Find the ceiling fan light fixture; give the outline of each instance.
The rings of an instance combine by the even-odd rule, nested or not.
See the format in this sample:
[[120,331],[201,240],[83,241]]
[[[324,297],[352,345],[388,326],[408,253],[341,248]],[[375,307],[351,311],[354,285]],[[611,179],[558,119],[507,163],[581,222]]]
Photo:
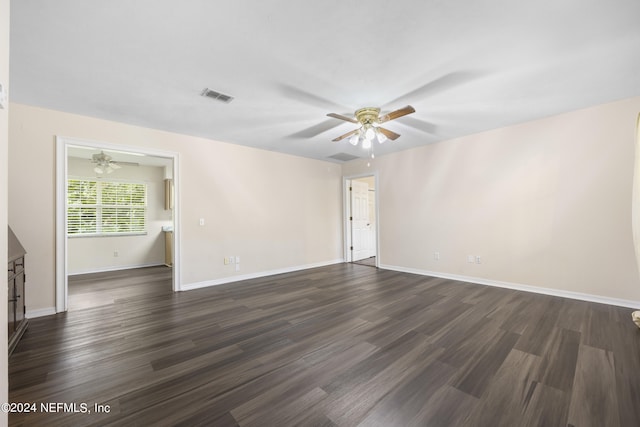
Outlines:
[[[101,175],[105,173],[110,174],[115,171],[122,168],[122,166],[118,165],[116,161],[112,160],[112,157],[104,153],[102,150],[99,154],[93,154],[91,160],[94,165],[94,172]],[[130,164],[137,165],[137,163],[125,162]]]
[[366,130],[365,133],[365,139],[370,142],[372,141],[375,136],[375,132],[376,133],[370,125],[368,125]]
[[394,141],[401,135],[388,129],[380,127],[380,124],[414,113],[415,109],[408,104],[406,107],[393,111],[380,116],[380,109],[375,107],[367,107],[356,110],[354,119],[341,114],[333,113],[328,113],[327,116],[356,124],[361,124],[359,128],[331,140],[335,142],[348,138],[350,143],[355,146],[361,141],[364,149],[370,149],[374,139],[377,139],[378,143],[382,144],[388,139]]
[[381,132],[377,131],[376,133],[377,139],[380,144],[384,143],[388,138]]

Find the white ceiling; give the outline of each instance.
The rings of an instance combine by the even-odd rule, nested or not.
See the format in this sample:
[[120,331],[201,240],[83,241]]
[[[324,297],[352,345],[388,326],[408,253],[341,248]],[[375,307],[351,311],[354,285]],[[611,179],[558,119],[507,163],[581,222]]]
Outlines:
[[[398,140],[374,147],[378,155],[624,98],[640,95],[640,0],[449,1],[439,0],[300,1],[124,0],[98,1],[74,0],[23,0],[11,2],[11,101],[320,159],[342,152],[365,156],[361,149],[351,147],[346,140],[333,144],[330,139],[354,129],[353,124],[326,117],[329,112],[351,115],[359,107],[374,106],[389,111],[411,104],[418,111],[384,126],[403,135]],[[229,105],[199,96],[205,87],[236,97]]]

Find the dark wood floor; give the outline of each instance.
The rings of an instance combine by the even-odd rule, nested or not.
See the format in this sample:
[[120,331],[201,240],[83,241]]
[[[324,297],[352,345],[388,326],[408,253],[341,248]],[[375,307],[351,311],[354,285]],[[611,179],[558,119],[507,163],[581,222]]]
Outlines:
[[172,288],[171,279],[171,269],[163,266],[158,268],[151,269],[147,268],[139,269],[134,272],[130,270],[124,270],[69,276],[68,281],[68,310],[71,311],[115,304],[117,300],[121,300],[167,293]]
[[353,263],[361,265],[365,265],[373,267],[376,267],[376,257],[374,256],[375,257],[371,257],[356,261],[353,261]]
[[[128,292],[108,304],[34,320],[10,359],[10,400],[16,402],[88,404],[89,413],[11,414],[9,424],[29,426],[97,425],[318,426],[640,426],[640,331],[631,323],[628,309],[376,269],[352,264],[342,264],[176,294],[170,292],[170,271],[158,267],[127,272],[119,283],[148,289],[148,293]],[[95,414],[94,403],[109,405],[110,413]]]

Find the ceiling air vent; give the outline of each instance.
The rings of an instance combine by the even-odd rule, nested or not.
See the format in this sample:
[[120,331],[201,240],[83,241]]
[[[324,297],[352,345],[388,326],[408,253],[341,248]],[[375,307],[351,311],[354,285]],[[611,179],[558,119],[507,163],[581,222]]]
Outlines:
[[208,97],[225,103],[230,103],[234,98],[234,97],[206,88],[202,90],[201,95],[202,96]]

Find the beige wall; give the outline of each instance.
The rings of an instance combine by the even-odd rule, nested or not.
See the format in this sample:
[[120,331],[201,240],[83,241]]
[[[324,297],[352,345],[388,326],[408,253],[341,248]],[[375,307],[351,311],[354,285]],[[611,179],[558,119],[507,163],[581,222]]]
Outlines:
[[[68,274],[75,274],[135,267],[165,264],[165,249],[163,227],[172,225],[171,211],[164,209],[164,168],[149,166],[129,166],[125,165],[107,176],[103,180],[129,180],[133,182],[141,182],[147,184],[147,233],[143,235],[87,237],[68,237]],[[91,154],[87,154],[87,159],[73,158],[68,158],[68,176],[74,177],[94,179],[96,175],[93,169],[94,165],[88,160]],[[114,257],[114,251],[118,251],[118,256]]]
[[640,111],[637,117],[635,147],[635,163],[633,187],[632,218],[633,236],[636,259],[638,268],[640,271]]
[[[29,253],[30,266],[38,265],[29,274],[27,301],[29,310],[47,309],[55,306],[55,238],[55,135],[178,152],[180,157],[180,181],[182,265],[180,282],[184,285],[301,266],[331,262],[342,258],[341,232],[340,165],[302,158],[204,139],[133,126],[18,104],[11,104],[9,157],[13,160],[9,170],[9,183],[22,183],[9,191],[9,220]],[[224,265],[223,258],[231,255],[241,257],[241,269],[236,273],[233,265]],[[199,218],[205,218],[205,226],[199,226]]]
[[[7,149],[8,143],[8,104],[4,109],[0,109],[0,265],[5,265],[7,261],[7,196],[8,178],[7,171],[8,153]],[[9,79],[9,4],[9,0],[0,0],[0,82],[8,89]],[[8,340],[6,327],[2,327],[0,334],[0,403],[8,402],[8,371],[7,344]],[[0,301],[7,301],[7,277],[2,275],[3,279],[0,285]],[[0,319],[7,319],[7,305],[3,303],[0,307]],[[0,425],[7,425],[7,414],[0,412]]]
[[[379,170],[378,184],[381,263],[390,266],[525,285],[640,302],[640,286],[632,236],[631,215],[635,125],[640,106],[639,97],[431,145],[376,158],[369,169],[363,161],[354,161],[342,167],[345,175]],[[467,255],[481,256],[481,264],[467,263]],[[440,261],[434,260],[434,251],[440,252]]]

